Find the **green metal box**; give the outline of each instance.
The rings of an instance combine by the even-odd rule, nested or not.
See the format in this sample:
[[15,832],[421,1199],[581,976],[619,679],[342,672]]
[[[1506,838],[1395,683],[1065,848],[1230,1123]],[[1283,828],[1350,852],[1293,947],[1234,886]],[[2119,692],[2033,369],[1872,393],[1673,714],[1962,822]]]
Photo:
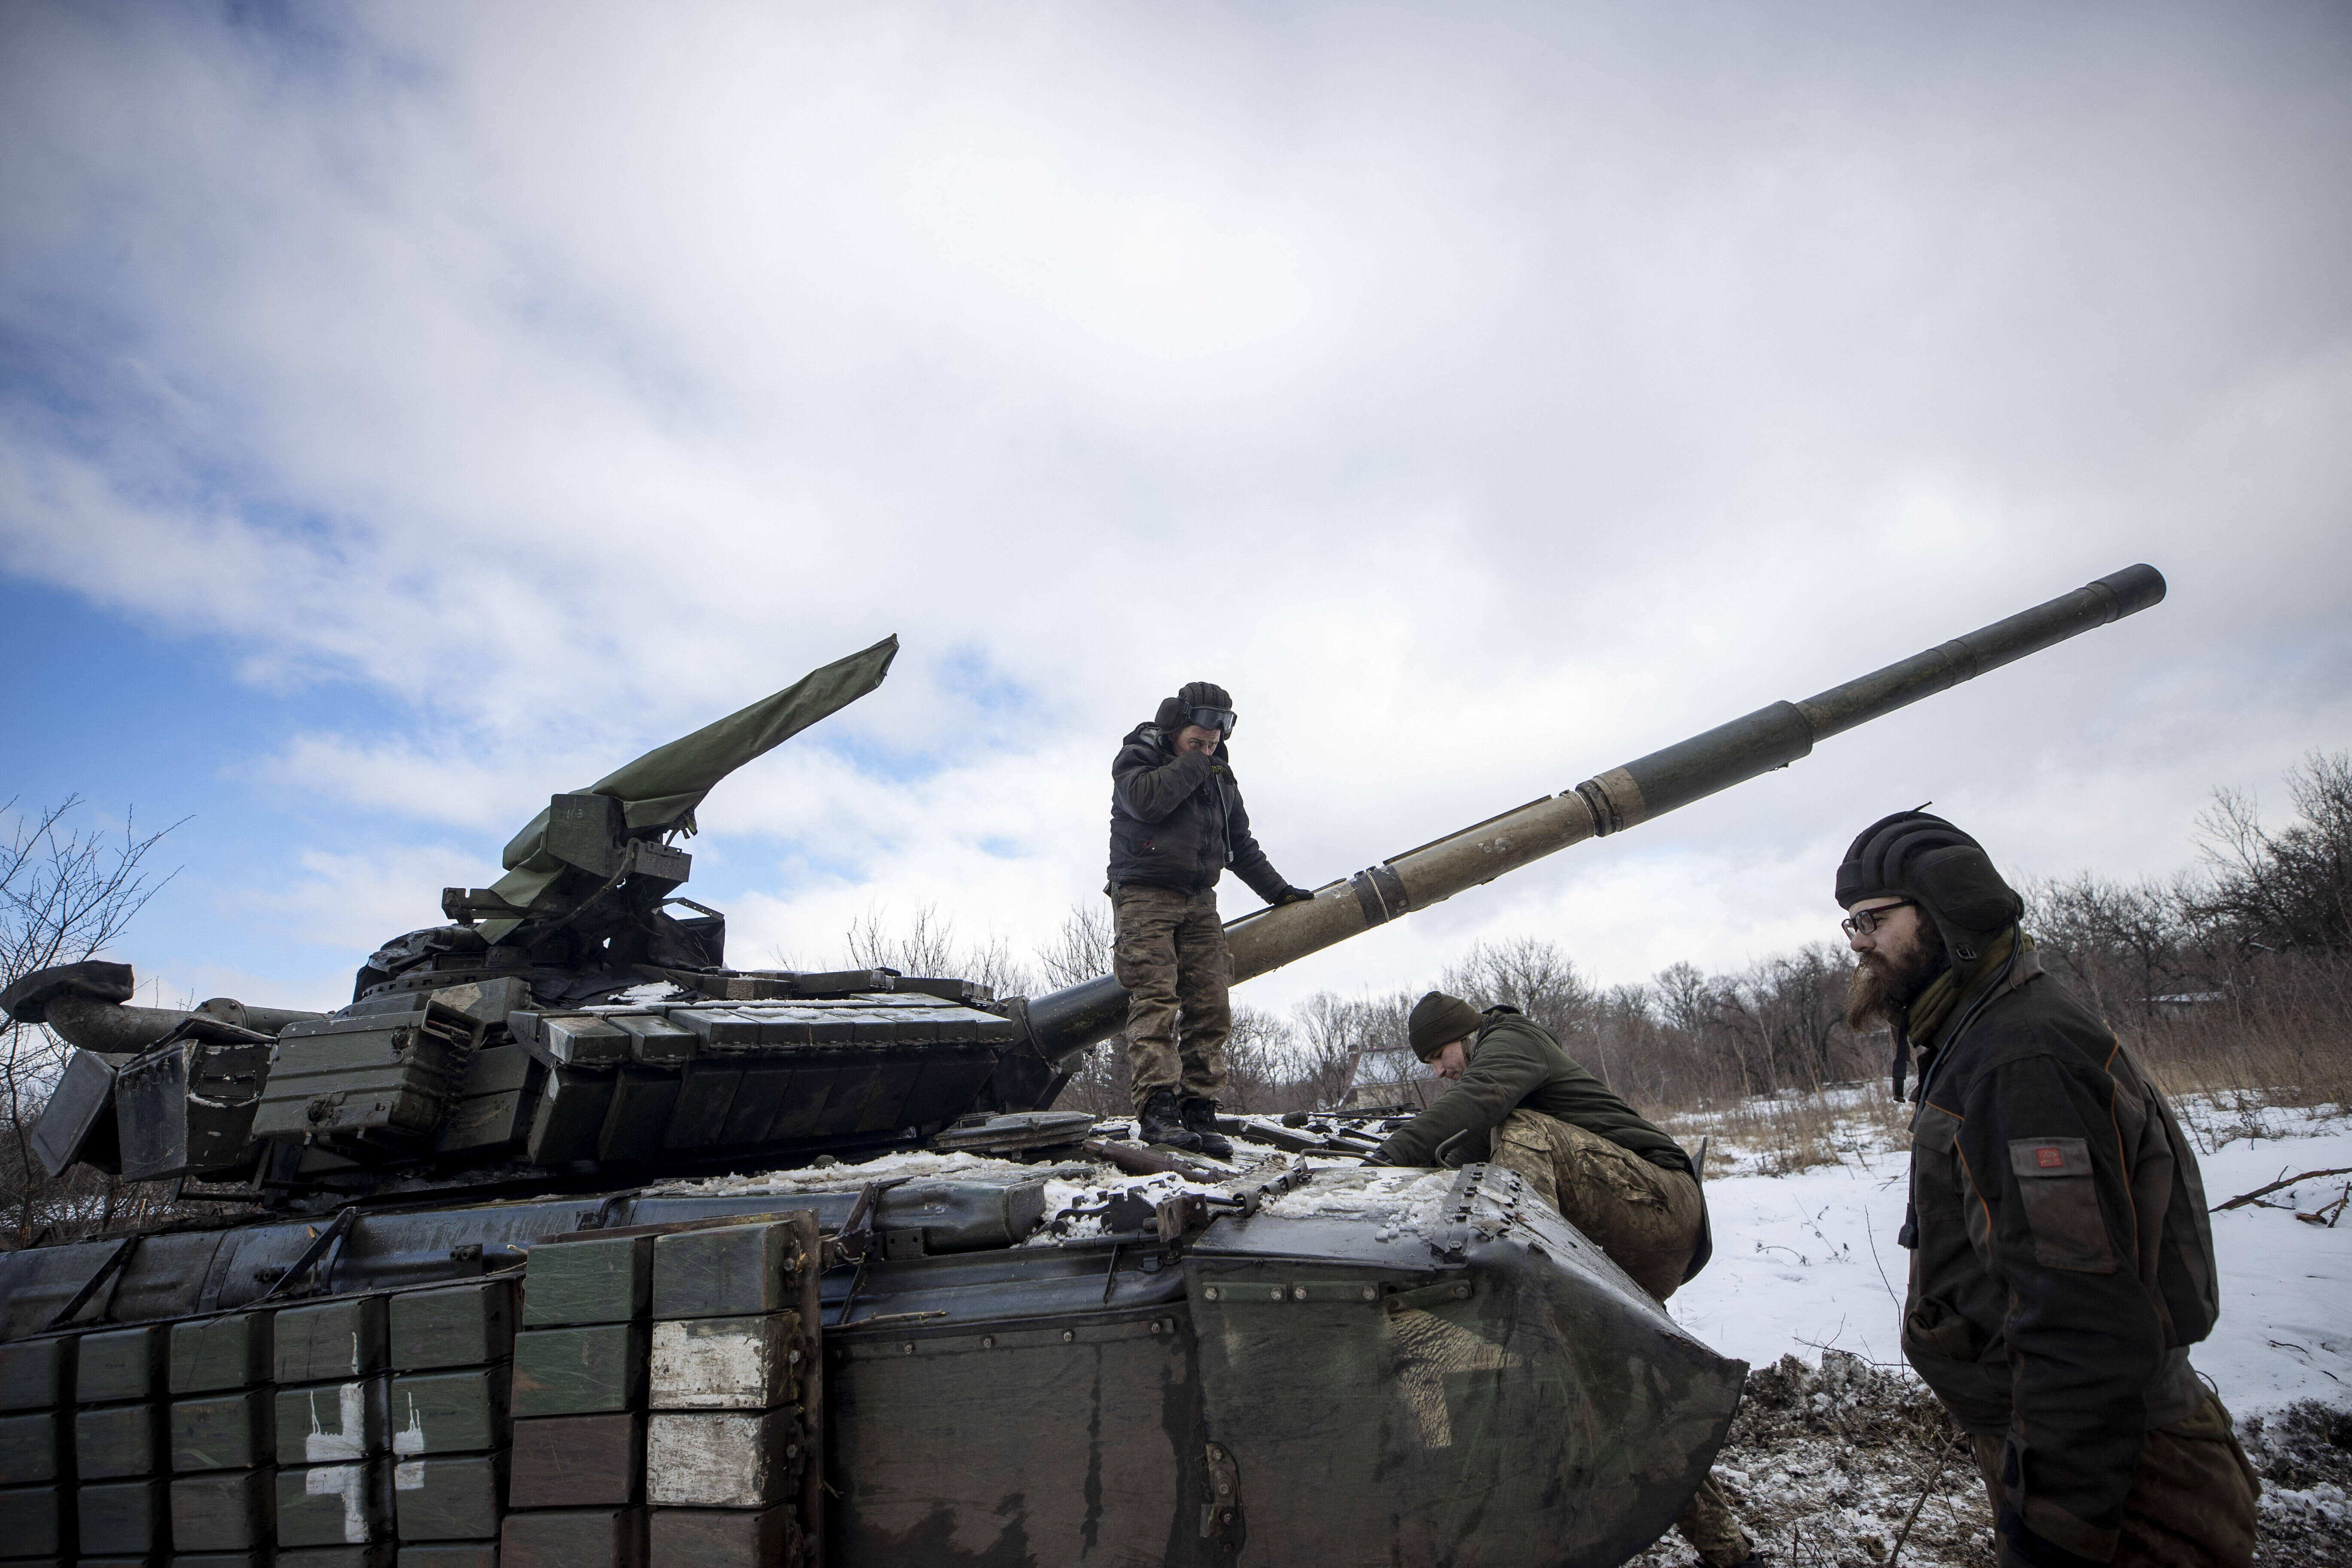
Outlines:
[[506,1446],[509,1369],[502,1365],[454,1372],[404,1374],[394,1378],[392,1390],[393,1450],[402,1458],[483,1451]]
[[640,1234],[545,1243],[533,1248],[526,1268],[522,1323],[527,1327],[628,1321],[645,1316],[651,1298],[651,1274],[655,1237]]
[[275,1391],[277,1460],[282,1465],[317,1465],[362,1459],[389,1452],[389,1377],[382,1376]]
[[0,1410],[42,1409],[70,1402],[72,1395],[75,1339],[68,1335],[0,1343]]
[[394,1494],[398,1536],[402,1541],[479,1540],[499,1530],[506,1492],[507,1456],[497,1452],[470,1455],[402,1460],[394,1466]]
[[468,1059],[479,1042],[483,1025],[454,1008],[428,999],[415,1012],[295,1023],[280,1034],[252,1130],[256,1138],[290,1139],[371,1131],[424,1135],[435,1131],[462,1086]]
[[511,1389],[511,1412],[518,1417],[591,1414],[644,1408],[646,1366],[645,1325],[636,1323],[614,1323],[524,1331],[516,1337]]
[[282,1385],[361,1378],[385,1369],[387,1351],[387,1297],[379,1294],[352,1297],[278,1310],[274,1326],[273,1381]]
[[514,1292],[510,1280],[478,1281],[431,1290],[400,1292],[392,1297],[389,1305],[391,1366],[399,1372],[505,1361],[510,1354],[514,1330]]
[[281,1547],[306,1547],[370,1544],[391,1541],[390,1463],[381,1459],[340,1465],[281,1468],[276,1473],[277,1537]]
[[75,1354],[75,1400],[85,1404],[149,1398],[161,1391],[167,1340],[163,1327],[153,1324],[81,1335]]
[[267,1310],[236,1313],[173,1324],[170,1335],[170,1389],[176,1394],[245,1388],[270,1382],[272,1313]]
[[140,1403],[87,1407],[77,1410],[74,1419],[74,1447],[78,1478],[83,1480],[108,1479],[154,1475],[163,1468],[162,1408],[152,1403]]
[[274,1390],[261,1388],[176,1400],[169,1411],[170,1468],[178,1473],[241,1469],[274,1461],[276,1428]]
[[115,1554],[145,1554],[168,1545],[168,1504],[165,1483],[155,1479],[81,1485],[78,1489],[77,1503],[79,1550],[84,1558]]
[[170,1484],[171,1543],[176,1551],[220,1552],[264,1547],[271,1542],[275,1472],[266,1468],[177,1477]]

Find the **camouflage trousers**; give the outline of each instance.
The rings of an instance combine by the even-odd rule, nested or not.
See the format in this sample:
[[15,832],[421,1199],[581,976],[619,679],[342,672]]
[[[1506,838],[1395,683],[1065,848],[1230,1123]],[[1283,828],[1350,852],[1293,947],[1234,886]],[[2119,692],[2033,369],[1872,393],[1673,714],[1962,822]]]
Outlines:
[[1163,1089],[1213,1100],[1221,1097],[1227,1079],[1223,1051],[1233,1026],[1229,1003],[1231,963],[1213,890],[1190,895],[1160,887],[1131,886],[1114,889],[1114,976],[1129,993],[1127,1047],[1134,1104],[1139,1110],[1151,1094]]
[[[2218,1397],[2209,1393],[2201,1408],[2187,1421],[2148,1432],[2125,1506],[2121,1531],[2109,1568],[2246,1568],[2254,1555],[2261,1485],[2235,1436],[2228,1411]],[[2000,1472],[2005,1439],[1970,1434],[1975,1459],[1997,1520],[2005,1501]],[[2004,1540],[1999,1556],[2003,1568],[2021,1563]]]
[[[1523,1108],[1507,1116],[1494,1133],[1491,1162],[1513,1171],[1598,1247],[1646,1292],[1662,1302],[1680,1286],[1699,1237],[1702,1208],[1697,1183],[1690,1174],[1665,1169],[1596,1133]],[[1753,1548],[1717,1481],[1706,1476],[1675,1525],[1710,1568],[1729,1568],[1746,1560]]]

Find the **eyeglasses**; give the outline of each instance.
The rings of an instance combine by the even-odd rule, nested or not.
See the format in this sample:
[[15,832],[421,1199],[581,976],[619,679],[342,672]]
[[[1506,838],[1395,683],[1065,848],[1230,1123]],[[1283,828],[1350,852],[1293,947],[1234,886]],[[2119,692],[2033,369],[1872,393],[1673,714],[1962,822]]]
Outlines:
[[1228,737],[1234,732],[1238,718],[1233,710],[1208,707],[1194,707],[1190,711],[1190,722],[1202,728],[1220,730]]
[[1895,910],[1912,905],[1916,900],[1905,900],[1896,902],[1866,910],[1857,910],[1841,922],[1841,930],[1849,936],[1868,935],[1873,933],[1883,921]]

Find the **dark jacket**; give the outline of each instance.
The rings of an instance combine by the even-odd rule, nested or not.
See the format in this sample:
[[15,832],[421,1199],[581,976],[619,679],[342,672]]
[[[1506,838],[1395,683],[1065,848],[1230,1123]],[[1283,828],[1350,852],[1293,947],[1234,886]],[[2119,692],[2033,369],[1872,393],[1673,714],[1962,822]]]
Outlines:
[[1157,886],[1193,894],[1213,889],[1228,867],[1269,903],[1286,887],[1253,836],[1242,798],[1222,743],[1213,753],[1174,753],[1163,730],[1147,723],[1129,732],[1114,760],[1108,873],[1109,886]]
[[1963,984],[1960,998],[1923,1048],[1906,1241],[1914,1247],[1903,1344],[1914,1366],[1971,1431],[2007,1442],[2002,1462],[2008,1498],[2030,1530],[2064,1550],[2101,1562],[2110,1559],[2147,1430],[2189,1418],[2203,1401],[2185,1348],[2207,1335],[2219,1312],[2212,1245],[2196,1157],[2164,1100],[2094,1013],[2042,970],[2029,945],[2004,941]]
[[1692,1163],[1677,1142],[1633,1111],[1625,1101],[1567,1056],[1553,1036],[1513,1007],[1498,1006],[1486,1010],[1486,1021],[1473,1040],[1465,1076],[1429,1108],[1388,1138],[1378,1152],[1381,1158],[1396,1165],[1424,1166],[1437,1163],[1438,1152],[1459,1134],[1463,1137],[1445,1151],[1448,1161],[1459,1163],[1488,1159],[1493,1131],[1515,1110],[1525,1108],[1594,1132],[1666,1169],[1690,1172]]

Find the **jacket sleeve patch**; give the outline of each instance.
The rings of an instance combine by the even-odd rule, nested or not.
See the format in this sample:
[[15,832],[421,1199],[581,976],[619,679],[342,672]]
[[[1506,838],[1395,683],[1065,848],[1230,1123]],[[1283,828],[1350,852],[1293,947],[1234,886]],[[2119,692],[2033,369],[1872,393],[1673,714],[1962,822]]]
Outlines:
[[2086,1141],[2079,1138],[2032,1138],[2011,1140],[2008,1145],[2011,1162],[2034,1245],[2035,1261],[2046,1267],[2091,1273],[2114,1273],[2117,1268],[2098,1199]]

